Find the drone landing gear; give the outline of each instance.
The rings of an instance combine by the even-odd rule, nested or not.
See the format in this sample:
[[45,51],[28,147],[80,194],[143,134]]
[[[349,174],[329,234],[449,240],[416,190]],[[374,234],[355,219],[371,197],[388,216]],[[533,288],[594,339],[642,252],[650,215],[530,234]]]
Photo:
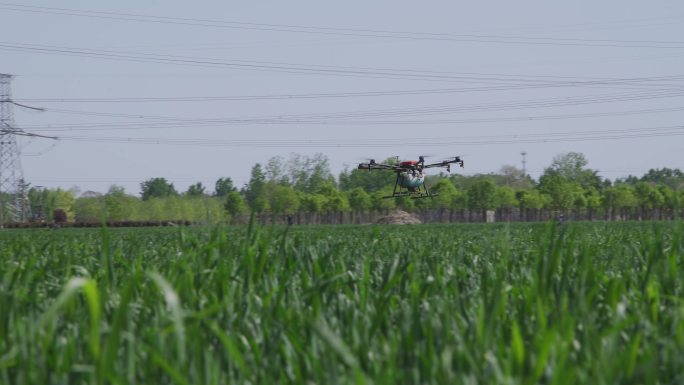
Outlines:
[[419,187],[415,188],[406,188],[402,187],[399,183],[399,177],[397,177],[392,195],[382,197],[385,199],[401,197],[408,197],[411,199],[418,199],[423,198],[434,197],[438,195],[434,193],[430,193],[424,183]]

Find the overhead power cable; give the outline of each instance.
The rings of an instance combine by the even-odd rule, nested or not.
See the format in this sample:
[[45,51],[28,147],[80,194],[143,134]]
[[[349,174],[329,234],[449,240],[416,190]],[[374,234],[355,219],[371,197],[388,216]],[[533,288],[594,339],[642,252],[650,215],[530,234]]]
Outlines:
[[581,87],[629,85],[641,90],[644,86],[666,87],[668,89],[684,89],[684,84],[675,83],[671,84],[653,83],[665,80],[672,81],[679,81],[684,80],[684,75],[670,76],[593,80],[580,80],[556,81],[547,83],[528,85],[512,85],[473,87],[427,89],[375,91],[347,92],[333,92],[294,94],[272,94],[250,95],[216,96],[182,96],[160,97],[92,97],[70,98],[26,98],[14,99],[15,101],[35,103],[152,103],[185,102],[243,101],[266,100],[326,99],[331,98],[402,96],[475,92],[502,91],[526,89],[562,87]]
[[12,129],[0,129],[0,135],[9,134],[18,136],[22,136],[36,138],[53,139],[57,139],[57,137],[52,136],[48,136],[39,134],[26,132],[22,130]]
[[119,51],[25,43],[5,42],[0,41],[0,50],[95,58],[109,60],[189,66],[274,72],[336,76],[431,81],[469,83],[487,83],[517,85],[524,84],[534,86],[550,86],[554,85],[567,87],[580,86],[625,86],[646,85],[650,87],[683,87],[678,82],[673,85],[664,82],[684,80],[684,75],[670,75],[666,76],[606,79],[602,78],[584,78],[555,76],[463,73],[444,71],[389,68],[380,68],[296,63],[212,58],[156,54],[126,51]]
[[141,144],[192,146],[199,147],[271,147],[284,148],[295,147],[299,148],[310,147],[372,147],[372,148],[401,146],[406,147],[435,147],[452,145],[456,146],[537,143],[562,142],[598,141],[643,138],[684,136],[684,125],[676,126],[606,130],[588,130],[564,132],[504,135],[492,135],[428,138],[413,137],[407,138],[380,138],[376,139],[368,138],[350,140],[334,139],[303,140],[289,139],[258,139],[228,140],[197,138],[129,137],[60,136],[60,140],[97,143]]
[[[390,69],[334,66],[239,60],[227,60],[212,58],[206,58],[121,51],[103,50],[35,44],[30,44],[7,42],[0,42],[0,50],[26,52],[55,55],[83,57],[110,60],[198,67],[261,71],[286,73],[336,76],[430,81],[471,83],[496,82],[500,83],[507,80],[501,79],[475,79],[471,76],[464,76],[452,75],[447,72],[429,71],[421,71],[402,69]],[[522,81],[508,80],[509,83],[519,83]],[[535,83],[542,83],[538,79]],[[530,83],[530,80],[522,82]]]
[[229,21],[223,20],[191,18],[159,16],[127,13],[83,10],[68,8],[45,7],[2,2],[0,8],[6,11],[36,13],[67,16],[149,23],[202,27],[297,33],[340,36],[347,36],[390,39],[442,41],[508,44],[570,46],[629,48],[682,49],[684,45],[684,41],[632,40],[571,38],[518,36],[506,35],[478,34],[462,34],[382,30],[326,27]]
[[457,106],[451,105],[423,107],[352,111],[324,113],[237,117],[231,118],[191,118],[124,113],[117,113],[51,108],[47,110],[53,112],[76,115],[164,121],[170,122],[219,124],[315,124],[330,123],[348,120],[407,117],[414,116],[437,115],[498,111],[505,111],[529,109],[574,106],[603,103],[608,103],[649,100],[684,96],[684,91],[657,91],[653,92],[638,92],[554,98],[520,100],[495,103],[485,103]]
[[232,125],[263,124],[304,125],[328,125],[361,126],[366,127],[376,125],[426,125],[455,124],[470,124],[504,122],[510,122],[577,119],[614,116],[623,116],[684,111],[684,106],[680,107],[633,110],[570,114],[550,115],[536,115],[526,116],[459,119],[402,120],[377,120],[355,121],[351,120],[339,121],[325,121],[306,123],[298,122],[268,123],[256,122],[252,123],[243,121],[239,122],[205,122],[201,121],[193,122],[135,122],[103,123],[99,122],[91,123],[63,124],[35,125],[28,126],[24,125],[25,128],[40,132],[71,132],[104,131],[154,129],[220,127]]
[[31,52],[42,54],[60,55],[86,57],[110,60],[190,66],[292,73],[395,79],[416,80],[446,81],[472,83],[498,83],[544,85],[556,82],[562,85],[570,86],[574,83],[580,86],[582,82],[596,82],[611,85],[632,85],[636,83],[652,82],[656,86],[667,87],[667,84],[656,84],[661,81],[680,81],[684,78],[680,75],[626,79],[584,79],[543,76],[460,73],[441,71],[406,69],[362,67],[306,64],[282,62],[244,60],[228,60],[212,58],[154,54],[126,51],[118,51],[36,44],[5,42],[0,41],[0,49],[12,51]]

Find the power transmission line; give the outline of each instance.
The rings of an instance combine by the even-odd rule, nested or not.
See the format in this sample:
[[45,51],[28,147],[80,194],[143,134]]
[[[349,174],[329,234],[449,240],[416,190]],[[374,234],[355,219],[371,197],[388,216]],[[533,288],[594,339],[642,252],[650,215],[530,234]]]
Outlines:
[[[194,102],[231,101],[276,100],[314,99],[341,98],[370,97],[397,96],[475,92],[500,91],[542,88],[565,87],[577,88],[582,87],[614,87],[627,85],[639,89],[646,87],[665,87],[669,89],[684,89],[684,84],[670,84],[652,83],[665,80],[674,81],[684,80],[684,75],[634,78],[594,79],[571,78],[566,81],[560,76],[560,80],[547,83],[527,85],[526,84],[476,87],[400,90],[345,92],[330,92],[295,94],[272,94],[250,95],[216,96],[182,96],[160,97],[92,97],[70,98],[28,98],[14,99],[15,101],[39,103],[137,103]],[[512,76],[509,80],[528,81],[524,75],[510,75],[492,74],[488,76]]]
[[627,129],[603,130],[598,129],[578,131],[546,133],[531,133],[525,134],[446,137],[372,138],[368,138],[348,140],[340,139],[257,139],[229,140],[194,138],[132,137],[59,136],[60,140],[100,143],[172,145],[203,147],[237,147],[264,148],[271,147],[282,148],[295,147],[299,148],[314,147],[342,148],[347,147],[367,147],[374,148],[403,146],[408,147],[435,147],[451,145],[470,146],[535,143],[598,141],[627,139],[684,136],[684,126],[670,126]]
[[636,48],[676,49],[684,49],[684,41],[630,40],[540,37],[482,34],[460,34],[361,29],[309,26],[244,22],[191,18],[171,17],[126,13],[80,10],[76,9],[34,6],[11,3],[0,3],[0,9],[8,11],[50,14],[57,15],[138,22],[203,27],[238,29],[325,35],[399,39],[408,40],[420,40],[506,44],[572,46],[591,47]]
[[[460,106],[440,106],[391,109],[349,111],[341,112],[241,117],[229,118],[189,118],[169,116],[160,116],[126,113],[117,113],[51,108],[47,111],[59,113],[76,115],[123,118],[142,120],[152,120],[190,124],[285,124],[325,124],[355,122],[359,119],[374,119],[385,117],[400,118],[414,116],[501,111],[587,105],[602,103],[649,100],[678,97],[684,96],[684,91],[657,91],[624,93],[539,99],[532,99],[511,101],[496,103],[483,103]],[[372,123],[372,121],[366,120],[365,123]],[[119,123],[125,126],[128,123]]]
[[34,125],[24,127],[41,132],[59,132],[108,131],[190,127],[195,128],[210,127],[220,127],[232,125],[324,125],[367,126],[380,125],[430,125],[453,124],[471,124],[501,122],[510,122],[554,120],[565,120],[598,117],[635,115],[667,112],[684,111],[684,107],[675,107],[671,108],[632,110],[623,111],[588,113],[557,115],[538,115],[511,117],[460,119],[418,120],[391,120],[383,121],[379,120],[365,121],[331,121],[305,122],[293,122],[225,121],[202,121],[181,123],[165,122],[154,123],[144,122],[106,123],[99,122],[93,123]]
[[[592,81],[610,85],[627,85],[647,81],[654,82],[668,80],[683,80],[681,75],[626,79],[583,79],[555,76],[514,75],[461,73],[444,71],[344,66],[264,61],[211,58],[174,55],[166,55],[125,51],[104,50],[98,49],[9,42],[0,41],[0,49],[9,51],[30,52],[42,54],[74,56],[111,60],[199,67],[261,71],[300,74],[308,74],[334,76],[431,81],[467,83],[493,83],[524,84],[542,86],[548,86],[555,82],[567,86],[572,86],[573,82],[580,87],[583,81],[590,86]],[[656,83],[652,86],[667,87],[669,86]]]

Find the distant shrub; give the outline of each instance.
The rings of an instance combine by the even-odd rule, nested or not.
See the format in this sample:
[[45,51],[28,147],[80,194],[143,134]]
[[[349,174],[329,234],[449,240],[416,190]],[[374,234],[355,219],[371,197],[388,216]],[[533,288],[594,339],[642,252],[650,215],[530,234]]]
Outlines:
[[61,209],[57,209],[53,211],[53,218],[54,222],[58,224],[65,223],[67,220],[67,215],[65,211]]

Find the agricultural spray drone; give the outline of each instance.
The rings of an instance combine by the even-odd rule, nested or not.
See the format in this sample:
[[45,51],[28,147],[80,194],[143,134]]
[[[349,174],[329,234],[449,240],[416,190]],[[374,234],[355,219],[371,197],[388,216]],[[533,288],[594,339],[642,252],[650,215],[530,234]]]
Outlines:
[[458,156],[438,162],[425,164],[425,156],[419,156],[419,160],[407,160],[401,161],[396,164],[388,164],[378,163],[372,158],[368,163],[360,163],[357,169],[368,170],[381,170],[392,171],[396,173],[396,179],[394,189],[392,195],[383,198],[405,197],[409,197],[413,199],[420,198],[433,197],[437,195],[429,192],[425,184],[425,175],[423,171],[424,169],[440,167],[445,168],[449,173],[451,164],[457,164],[461,167],[465,166],[463,160]]

